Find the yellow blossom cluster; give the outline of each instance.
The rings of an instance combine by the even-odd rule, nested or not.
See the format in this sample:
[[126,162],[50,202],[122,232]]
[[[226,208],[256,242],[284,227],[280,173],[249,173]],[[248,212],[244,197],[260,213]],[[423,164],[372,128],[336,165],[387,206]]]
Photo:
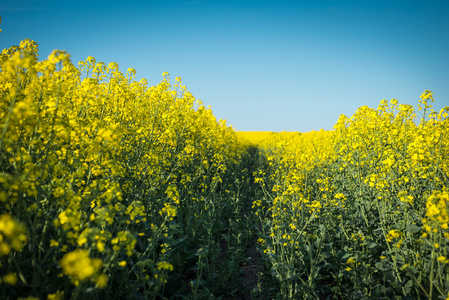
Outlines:
[[449,195],[447,191],[434,191],[432,195],[428,197],[426,204],[426,216],[429,222],[434,222],[439,225],[442,229],[448,229],[449,217]]
[[[67,52],[55,50],[45,59],[39,61],[38,44],[31,40],[24,40],[19,45],[3,50],[0,56],[0,255],[4,269],[0,268],[0,276],[6,276],[4,282],[18,281],[32,290],[42,290],[54,296],[59,288],[72,292],[75,284],[92,285],[97,288],[110,287],[124,293],[138,284],[145,287],[141,292],[156,294],[163,289],[164,281],[154,279],[155,275],[163,277],[174,268],[170,263],[170,250],[163,254],[158,248],[162,241],[174,239],[174,235],[197,225],[189,221],[195,215],[201,215],[206,208],[215,204],[208,195],[224,189],[224,177],[239,161],[244,150],[232,127],[226,125],[226,121],[216,119],[210,108],[206,107],[183,86],[179,77],[171,83],[168,73],[164,73],[162,81],[154,86],[148,86],[146,79],[135,81],[136,70],[131,68],[122,74],[116,62],[105,64],[90,57],[74,66]],[[59,279],[60,269],[66,276],[63,283],[72,288],[58,287],[43,289],[38,286]],[[19,288],[6,291],[13,297],[24,296]],[[110,275],[117,271],[121,277]],[[21,253],[12,255],[12,249]],[[149,262],[137,266],[140,261]]]
[[0,257],[7,255],[11,252],[11,249],[18,251],[22,249],[27,241],[27,232],[24,225],[20,223],[15,220],[8,214],[0,215]]
[[[416,283],[418,294],[428,296],[432,293],[431,282],[436,275],[442,283],[449,270],[442,267],[437,272],[431,267],[437,260],[444,265],[449,249],[447,193],[449,170],[449,106],[438,112],[434,111],[431,104],[434,100],[432,92],[426,91],[421,95],[417,113],[412,105],[399,104],[395,98],[390,101],[382,100],[377,109],[362,106],[349,118],[342,114],[332,130],[328,131],[321,130],[304,133],[280,133],[272,135],[261,143],[267,163],[255,173],[255,181],[264,192],[265,197],[252,205],[264,225],[269,228],[270,235],[261,235],[266,242],[261,245],[279,282],[282,295],[288,298],[318,296],[305,292],[316,284],[312,279],[324,277],[326,272],[334,274],[333,282],[340,282],[344,277],[359,282],[353,286],[346,286],[328,293],[352,290],[365,293],[366,297],[384,296],[376,285],[382,279],[372,275],[391,269],[389,280],[397,283],[394,293],[400,297],[416,296],[410,287]],[[401,287],[405,280],[403,272],[408,272],[408,287]],[[441,294],[447,288],[443,284],[437,287]],[[428,283],[427,290],[418,286],[424,282]],[[413,280],[418,277],[424,279],[418,284]],[[345,299],[353,294],[338,294]],[[292,295],[292,291],[305,291],[297,294]],[[287,235],[292,243],[283,240]],[[352,262],[357,257],[357,268]],[[335,268],[336,264],[340,266],[339,272]]]
[[60,264],[64,273],[65,274],[71,277],[75,284],[78,285],[80,281],[84,281],[100,271],[102,267],[102,261],[99,259],[91,259],[89,256],[88,250],[84,249],[77,249],[73,251],[64,255],[62,259],[60,260]]

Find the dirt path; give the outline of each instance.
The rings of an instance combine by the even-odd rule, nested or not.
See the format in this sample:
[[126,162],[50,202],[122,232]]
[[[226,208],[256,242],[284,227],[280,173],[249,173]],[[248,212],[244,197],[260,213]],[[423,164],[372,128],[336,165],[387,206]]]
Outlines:
[[258,273],[263,272],[264,269],[260,259],[261,256],[257,249],[256,240],[258,239],[254,238],[250,248],[248,248],[246,256],[247,258],[244,263],[240,266],[241,274],[239,279],[243,287],[241,294],[230,297],[231,296],[225,296],[222,300],[245,300],[260,299],[260,297],[252,298],[251,292],[256,288],[257,290],[258,280]]
[[[264,271],[264,268],[261,259],[261,255],[257,248],[257,241],[258,237],[256,232],[247,250],[246,255],[246,260],[240,265],[241,274],[239,279],[243,287],[242,293],[231,299],[241,300],[262,299],[258,296],[255,296],[255,298],[251,295],[253,290],[258,289],[259,279],[258,274]],[[250,152],[251,156],[251,164],[248,168],[251,179],[248,187],[248,191],[250,195],[248,198],[248,202],[246,206],[247,210],[245,213],[251,214],[250,210],[252,202],[255,197],[256,189],[253,176],[255,170],[257,169],[256,164],[259,159],[259,153],[257,148],[253,148]],[[260,291],[254,294],[256,295],[260,295]]]
[[244,293],[240,299],[245,300],[254,299],[251,295],[253,289],[257,288],[258,282],[258,273],[263,272],[264,268],[260,260],[260,254],[257,249],[256,240],[254,242],[249,249],[247,253],[248,260],[246,261],[246,265],[241,266],[242,275],[241,277],[241,281],[245,289]]

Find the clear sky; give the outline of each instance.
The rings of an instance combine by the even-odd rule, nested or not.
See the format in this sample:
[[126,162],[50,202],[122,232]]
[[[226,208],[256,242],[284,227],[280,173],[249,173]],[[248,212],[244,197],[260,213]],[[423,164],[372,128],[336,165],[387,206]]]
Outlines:
[[137,79],[147,78],[151,86],[162,80],[161,74],[167,70],[172,78],[181,77],[188,90],[205,104],[211,106],[216,117],[227,121],[240,131],[306,131],[332,128],[341,113],[351,116],[357,108],[366,105],[376,108],[381,100],[396,98],[402,103],[416,105],[422,92],[427,89],[434,92],[436,110],[449,105],[449,0],[364,0],[350,1],[226,0],[94,1],[49,1],[0,0],[1,26],[0,49],[8,48],[26,38],[34,39],[39,45],[41,59],[46,58],[54,48],[69,51],[74,64],[91,56],[107,64],[115,60],[123,73],[130,67],[137,69]]

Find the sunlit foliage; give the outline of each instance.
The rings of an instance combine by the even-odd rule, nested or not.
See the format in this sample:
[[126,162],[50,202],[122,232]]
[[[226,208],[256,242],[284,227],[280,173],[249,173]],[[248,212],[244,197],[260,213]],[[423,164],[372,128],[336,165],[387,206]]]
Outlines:
[[449,148],[449,106],[436,113],[432,108],[433,94],[426,90],[421,96],[419,107],[420,121],[416,123],[416,113],[411,105],[398,104],[398,100],[382,101],[377,109],[362,107],[350,118],[342,115],[333,130],[286,135],[282,133],[273,136],[263,144],[269,166],[258,170],[256,180],[265,192],[265,196],[254,202],[253,208],[260,217],[264,230],[260,238],[265,260],[279,286],[279,293],[284,298],[326,297],[332,294],[344,298],[432,298],[449,296],[449,258],[448,204]]
[[[195,263],[198,258],[195,254],[205,244],[197,241],[211,241],[225,229],[214,223],[217,214],[226,214],[232,219],[235,201],[228,177],[233,171],[243,151],[232,128],[214,118],[210,109],[204,106],[189,93],[178,78],[172,84],[167,73],[163,73],[163,80],[156,86],[148,87],[145,78],[138,82],[134,80],[136,72],[133,68],[122,74],[115,62],[107,65],[90,57],[74,66],[67,52],[54,50],[45,60],[39,61],[37,43],[25,39],[20,45],[3,50],[0,59],[0,273],[1,280],[0,299],[31,296],[44,297],[61,293],[76,298],[114,297],[121,298],[155,297],[161,294],[173,270],[191,267],[185,262]],[[204,250],[204,259],[210,254]],[[199,282],[192,289],[198,290]]]

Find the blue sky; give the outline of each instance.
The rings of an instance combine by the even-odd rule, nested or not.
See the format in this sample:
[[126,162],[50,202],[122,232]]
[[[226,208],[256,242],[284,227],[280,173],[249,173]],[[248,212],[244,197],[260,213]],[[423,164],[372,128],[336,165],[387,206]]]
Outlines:
[[388,0],[326,1],[251,0],[243,1],[184,0],[138,1],[46,1],[2,0],[0,7],[1,24],[0,49],[8,48],[26,38],[34,39],[39,45],[41,59],[46,58],[53,49],[67,50],[71,55],[74,63],[92,56],[106,64],[115,60],[124,73],[130,66],[137,70],[137,78],[147,78],[151,86],[162,80],[161,73],[168,71],[172,79],[179,76],[189,91],[206,105],[210,105],[217,119],[225,119],[239,131],[306,131],[332,128],[341,113],[351,116],[357,108],[366,105],[376,108],[381,100],[397,98],[399,102],[416,105],[422,92],[427,89],[434,91],[436,102],[433,107],[438,110],[449,104],[449,1]]

